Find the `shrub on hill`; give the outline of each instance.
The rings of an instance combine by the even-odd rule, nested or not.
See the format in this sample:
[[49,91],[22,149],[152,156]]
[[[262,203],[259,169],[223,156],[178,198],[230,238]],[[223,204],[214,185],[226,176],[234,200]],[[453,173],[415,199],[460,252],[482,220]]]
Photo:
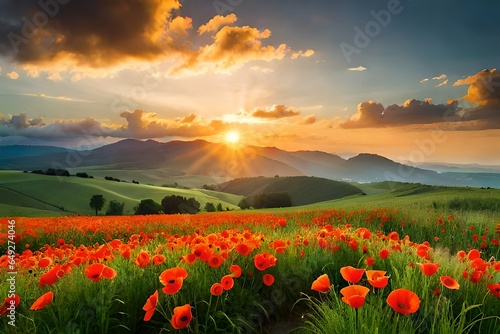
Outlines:
[[123,215],[123,214],[125,203],[121,203],[115,200],[111,200],[108,207],[107,212],[106,210],[106,215]]
[[69,178],[70,174],[69,171],[62,169],[58,169],[50,168],[45,171],[41,170],[34,170],[30,173],[36,174],[54,176],[68,176]]
[[185,214],[192,214],[200,212],[200,203],[193,198],[186,199],[186,198],[181,196],[175,195],[165,196],[162,201],[161,204],[164,213],[169,214],[178,214],[176,213]]
[[158,203],[151,199],[144,199],[134,208],[135,214],[136,215],[142,215],[159,214],[163,212],[162,210],[162,206]]

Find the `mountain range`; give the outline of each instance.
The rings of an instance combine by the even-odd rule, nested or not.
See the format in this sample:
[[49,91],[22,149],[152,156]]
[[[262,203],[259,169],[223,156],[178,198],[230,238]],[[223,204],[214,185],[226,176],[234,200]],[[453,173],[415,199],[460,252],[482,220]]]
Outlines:
[[474,172],[454,166],[453,171],[440,173],[434,170],[421,168],[399,163],[375,154],[363,153],[347,159],[336,155],[320,151],[287,151],[272,147],[261,147],[213,143],[202,140],[160,142],[152,140],[143,141],[132,139],[126,139],[115,143],[85,151],[81,151],[45,146],[0,146],[0,169],[9,170],[29,170],[53,168],[68,169],[72,171],[85,171],[90,168],[94,170],[161,170],[163,175],[173,177],[195,175],[211,176],[216,180],[231,180],[236,178],[262,176],[268,177],[277,176],[313,176],[336,180],[358,182],[368,182],[393,181],[442,185],[500,188],[500,174],[490,169],[483,173]]

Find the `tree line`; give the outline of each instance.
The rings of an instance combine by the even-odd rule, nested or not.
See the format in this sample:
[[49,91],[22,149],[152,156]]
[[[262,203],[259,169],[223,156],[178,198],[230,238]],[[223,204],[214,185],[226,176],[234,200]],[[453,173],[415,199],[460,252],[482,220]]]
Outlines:
[[[152,199],[142,199],[138,205],[134,207],[134,214],[138,215],[159,214],[195,214],[201,212],[201,205],[194,197],[188,198],[177,195],[171,195],[169,196],[165,196],[160,203],[158,203]],[[102,194],[96,194],[91,197],[89,204],[90,207],[95,210],[96,215],[105,207],[106,200]],[[121,203],[115,200],[111,200],[106,211],[106,215],[123,215],[125,203]],[[207,201],[204,208],[206,212],[224,211],[221,203],[215,204]],[[229,210],[227,206],[225,210]]]

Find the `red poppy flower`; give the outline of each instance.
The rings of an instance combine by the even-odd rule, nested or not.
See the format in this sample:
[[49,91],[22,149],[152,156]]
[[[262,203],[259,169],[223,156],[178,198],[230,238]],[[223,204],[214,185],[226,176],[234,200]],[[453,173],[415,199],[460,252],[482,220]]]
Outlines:
[[85,273],[88,278],[95,282],[96,282],[100,281],[103,277],[108,279],[112,279],[116,277],[117,274],[115,270],[101,263],[95,263],[90,265],[85,268]]
[[56,264],[53,268],[46,273],[40,276],[39,282],[39,286],[42,287],[46,285],[51,285],[53,284],[60,278],[64,275],[64,272],[60,264]]
[[367,278],[370,285],[376,288],[384,288],[387,286],[389,278],[390,277],[386,276],[385,277],[386,271],[376,270],[367,270],[366,273]]
[[252,252],[252,248],[247,245],[248,244],[242,243],[240,244],[238,244],[235,249],[238,253],[244,256],[246,256]]
[[139,267],[142,268],[148,265],[150,261],[150,255],[145,251],[141,251],[137,256],[134,261],[134,264]]
[[154,313],[158,302],[158,290],[156,290],[155,293],[148,298],[142,309],[147,312],[146,313],[144,317],[144,321],[149,321]]
[[368,267],[373,266],[374,262],[375,264],[375,259],[372,257],[367,257],[365,261],[365,262]]
[[446,287],[449,289],[453,289],[457,290],[461,287],[460,286],[456,280],[449,276],[441,276],[440,279],[441,283]]
[[239,278],[241,276],[242,272],[242,270],[240,266],[236,264],[232,265],[231,265],[229,269],[232,274],[233,277],[235,278]]
[[339,270],[342,276],[347,282],[355,284],[359,282],[361,279],[365,271],[364,269],[358,269],[351,266],[345,266],[347,267],[343,267]]
[[40,260],[38,263],[38,267],[41,268],[45,268],[50,265],[52,264],[52,259],[48,257],[45,257],[41,259]]
[[234,286],[234,281],[231,275],[226,275],[222,277],[221,281],[222,287],[223,285],[224,290],[228,291],[229,290]]
[[277,259],[272,255],[266,252],[258,254],[256,254],[254,258],[254,264],[257,269],[263,271],[270,267],[274,266],[277,262]]
[[50,291],[44,294],[35,301],[30,308],[30,310],[40,310],[44,308],[53,301],[53,293],[54,292]]
[[487,284],[487,288],[495,297],[500,298],[500,283],[495,284],[491,283],[489,284]]
[[420,269],[423,274],[430,277],[431,276],[435,273],[436,273],[439,268],[439,263],[417,263]]
[[329,278],[327,274],[324,274],[320,276],[312,283],[311,290],[312,290],[324,293],[328,292],[331,286]]
[[263,277],[263,282],[266,286],[270,286],[273,285],[273,284],[275,280],[274,276],[270,274],[265,274]]
[[13,295],[13,296],[5,298],[4,302],[0,307],[0,316],[5,315],[8,313],[9,313],[9,307],[12,308],[11,304],[12,305],[13,305],[15,309],[20,303],[20,296],[16,294]]
[[418,296],[413,292],[409,290],[403,288],[401,289],[397,289],[393,291],[389,294],[387,298],[387,302],[392,309],[397,312],[403,314],[411,314],[416,312],[419,308],[421,302]]
[[174,294],[178,292],[182,287],[184,278],[187,278],[188,274],[186,270],[182,268],[178,267],[174,267],[166,270],[161,273],[159,277],[160,282],[165,286],[162,291],[167,294]]
[[211,286],[210,291],[210,293],[215,296],[218,296],[222,294],[224,290],[224,288],[222,284],[220,283],[215,283]]
[[171,324],[174,329],[182,329],[187,327],[191,321],[192,319],[191,306],[188,304],[186,304],[182,306],[175,307],[173,311],[173,315],[171,320]]
[[369,293],[370,289],[366,287],[358,285],[351,285],[340,290],[340,292],[343,296],[341,300],[347,304],[354,308],[358,308],[364,305],[365,297]]
[[471,249],[468,253],[467,256],[468,260],[472,261],[478,258],[480,258],[481,255],[479,251],[475,249]]
[[161,254],[157,254],[153,256],[152,261],[154,265],[159,265],[163,263],[164,263],[165,259],[165,256]]
[[209,259],[208,261],[208,265],[212,268],[217,268],[221,266],[223,264],[224,260],[221,255],[217,254],[213,254]]
[[385,249],[383,249],[379,252],[379,256],[381,259],[385,259],[389,257],[390,254],[388,250],[384,248]]

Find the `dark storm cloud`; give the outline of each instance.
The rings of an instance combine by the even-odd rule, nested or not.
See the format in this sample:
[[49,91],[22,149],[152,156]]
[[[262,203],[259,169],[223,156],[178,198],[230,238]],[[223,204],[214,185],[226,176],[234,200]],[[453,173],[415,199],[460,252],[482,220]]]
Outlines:
[[172,12],[180,7],[178,0],[87,0],[83,1],[73,0],[5,0],[0,2],[1,7],[0,18],[0,55],[11,57],[17,63],[43,64],[63,59],[71,61],[73,65],[79,65],[97,67],[110,65],[127,58],[138,59],[153,59],[163,54],[168,40],[164,35],[166,24],[172,16]]

